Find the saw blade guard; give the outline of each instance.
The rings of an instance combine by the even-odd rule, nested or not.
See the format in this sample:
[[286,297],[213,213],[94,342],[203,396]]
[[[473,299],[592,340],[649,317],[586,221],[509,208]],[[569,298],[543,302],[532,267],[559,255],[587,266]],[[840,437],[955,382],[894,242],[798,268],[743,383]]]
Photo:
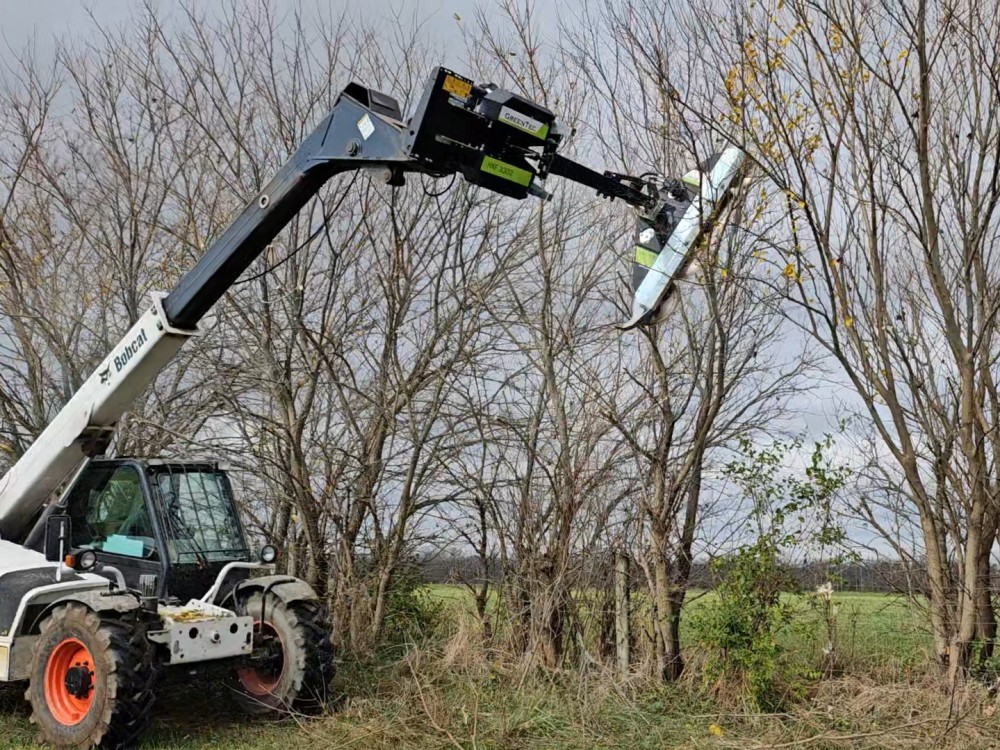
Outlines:
[[659,198],[649,210],[637,215],[635,227],[631,282],[633,295],[631,318],[620,328],[627,330],[640,325],[650,325],[665,318],[663,311],[677,306],[664,304],[677,294],[677,283],[687,277],[702,246],[702,241],[713,225],[725,211],[734,187],[738,186],[745,162],[744,153],[733,146],[714,155],[679,179],[661,178],[655,180]]

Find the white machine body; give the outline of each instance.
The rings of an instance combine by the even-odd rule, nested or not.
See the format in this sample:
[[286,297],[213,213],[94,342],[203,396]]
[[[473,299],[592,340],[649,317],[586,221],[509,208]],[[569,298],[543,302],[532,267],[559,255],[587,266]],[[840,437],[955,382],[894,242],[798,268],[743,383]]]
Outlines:
[[[171,328],[161,307],[162,295],[154,295],[152,306],[134,325],[17,462],[0,481],[0,537],[20,542],[29,530],[31,522],[50,497],[86,458],[86,443],[107,435],[130,405],[151,383],[194,331]],[[0,550],[0,564],[8,552],[6,546]]]
[[[48,562],[43,554],[25,548],[17,544],[0,540],[0,580],[5,574],[48,569],[53,569],[53,582],[36,588],[18,602],[17,612],[10,627],[0,631],[0,683],[15,679],[24,679],[26,675],[12,670],[12,653],[14,642],[24,621],[26,611],[29,605],[47,604],[61,599],[70,592],[76,595],[88,592],[105,592],[108,588],[108,578],[88,573],[74,573],[65,580],[58,580],[61,563]],[[73,572],[64,569],[67,574]]]
[[[165,645],[169,655],[165,663],[171,665],[225,659],[249,655],[252,651],[254,619],[202,600],[192,600],[185,605],[159,605],[158,612],[163,626],[148,632],[149,641]],[[13,659],[15,640],[31,641],[33,637],[21,635],[22,629],[32,623],[25,619],[29,605],[46,605],[69,598],[76,599],[90,595],[104,597],[109,590],[109,579],[103,575],[74,571],[57,562],[48,561],[43,554],[0,539],[0,580],[6,574],[24,571],[52,571],[52,582],[34,588],[19,601],[16,615],[9,629],[0,631],[0,683],[28,677],[25,671],[27,663],[23,658],[17,663]],[[217,591],[225,575],[234,568],[230,567],[221,573],[212,591]],[[246,567],[273,570],[271,566],[246,563]],[[122,604],[131,606],[135,600],[130,596],[124,596]],[[61,581],[60,571],[66,576]]]

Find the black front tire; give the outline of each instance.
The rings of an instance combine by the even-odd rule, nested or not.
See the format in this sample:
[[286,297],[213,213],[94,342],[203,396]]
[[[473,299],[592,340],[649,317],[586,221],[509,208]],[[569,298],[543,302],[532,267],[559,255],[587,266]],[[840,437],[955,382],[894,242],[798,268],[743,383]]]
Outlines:
[[[56,608],[41,624],[39,640],[34,645],[29,687],[25,695],[32,708],[31,720],[38,728],[45,742],[59,749],[85,750],[98,746],[115,750],[130,747],[150,724],[155,696],[156,671],[152,653],[143,629],[126,619],[103,617],[82,605],[68,604]],[[46,669],[60,652],[65,652],[67,643],[80,644],[92,658],[88,709],[71,723],[66,722],[58,707],[49,703],[59,699],[55,692],[60,679],[52,679],[52,667],[48,688],[46,684]]]
[[281,656],[270,665],[235,670],[228,681],[235,703],[243,712],[254,714],[318,713],[325,706],[333,670],[333,652],[326,609],[317,601],[298,601],[287,603],[271,592],[266,595],[266,607],[263,595],[257,592],[242,600],[238,606],[240,614],[252,616],[259,627],[263,613],[263,628],[275,643],[280,643]]

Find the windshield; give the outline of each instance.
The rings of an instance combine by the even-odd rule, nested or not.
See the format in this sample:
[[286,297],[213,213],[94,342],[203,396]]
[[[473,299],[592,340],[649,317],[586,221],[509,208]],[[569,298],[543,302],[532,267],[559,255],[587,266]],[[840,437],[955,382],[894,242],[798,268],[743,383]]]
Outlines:
[[155,474],[154,483],[160,493],[166,530],[168,552],[171,562],[181,563],[244,559],[247,553],[227,482],[222,472],[206,470],[166,470]]

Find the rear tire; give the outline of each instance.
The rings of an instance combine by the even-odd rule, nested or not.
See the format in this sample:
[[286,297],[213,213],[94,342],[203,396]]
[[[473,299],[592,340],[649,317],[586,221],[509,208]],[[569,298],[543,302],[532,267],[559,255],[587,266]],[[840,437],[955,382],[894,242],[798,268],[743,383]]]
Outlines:
[[263,610],[264,623],[255,629],[255,639],[260,631],[275,649],[275,656],[264,664],[234,670],[228,681],[236,706],[248,714],[301,713],[317,713],[324,707],[333,670],[333,652],[325,608],[317,601],[298,601],[286,603],[272,593],[267,594],[266,603],[261,593],[252,593],[238,605],[238,611],[260,623]]
[[131,746],[151,721],[156,673],[151,650],[143,630],[124,619],[104,618],[82,605],[69,604],[56,608],[41,625],[40,635],[33,652],[29,686],[25,695],[32,708],[31,721],[38,727],[45,742],[61,749],[85,750],[97,746],[116,750]]

